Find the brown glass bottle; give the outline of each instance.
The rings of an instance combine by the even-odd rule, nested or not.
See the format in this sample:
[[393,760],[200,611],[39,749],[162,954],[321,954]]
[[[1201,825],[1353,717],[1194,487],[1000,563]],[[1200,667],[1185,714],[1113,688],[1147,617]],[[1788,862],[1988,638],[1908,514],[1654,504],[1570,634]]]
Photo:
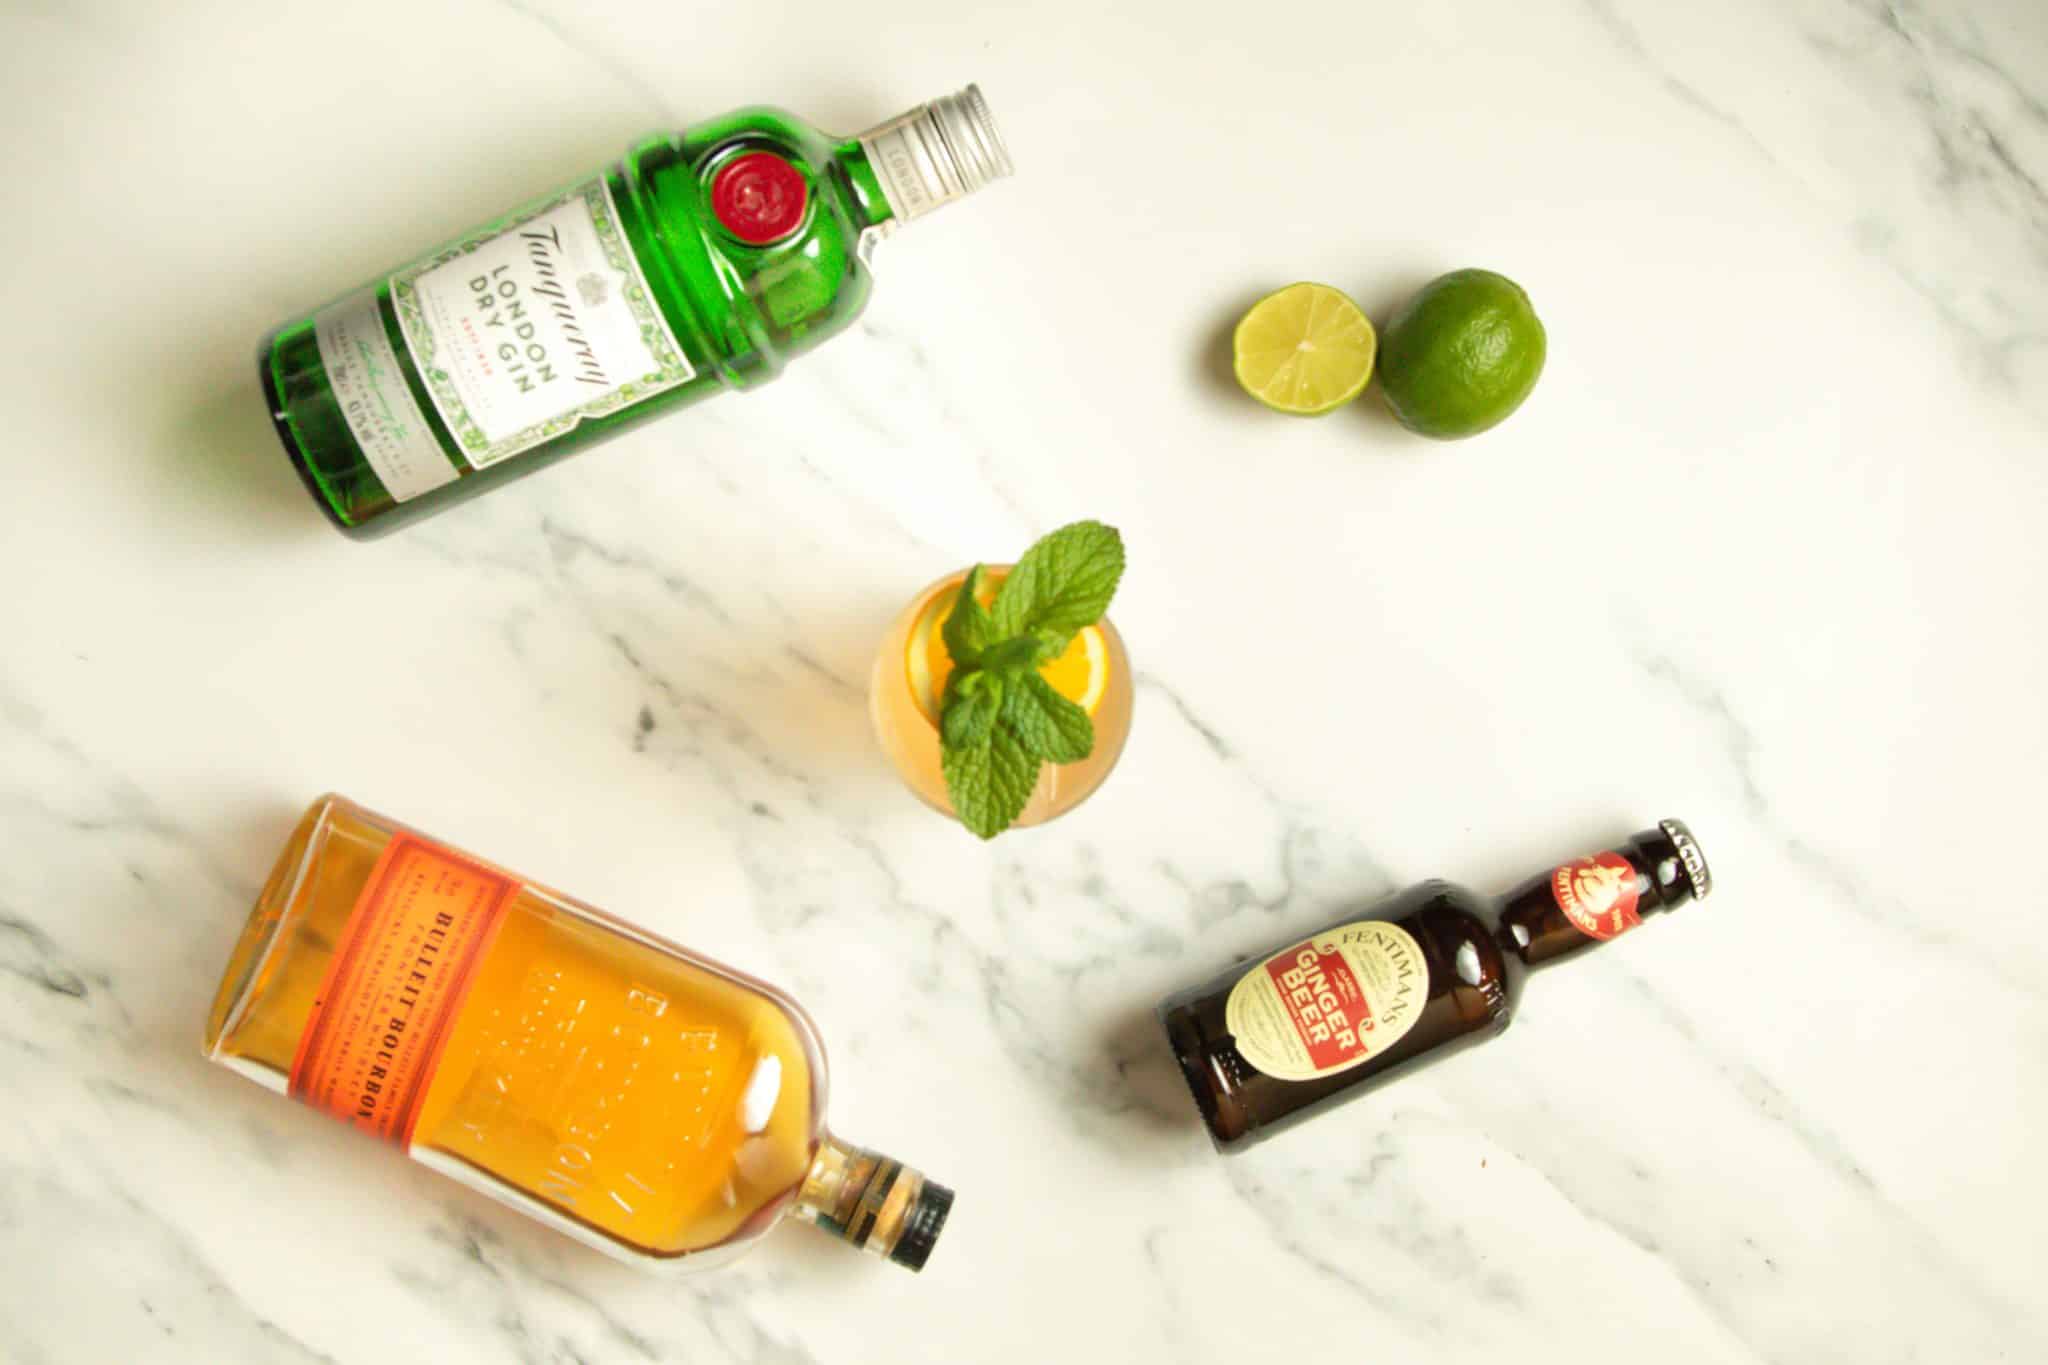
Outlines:
[[1513,1017],[1528,971],[1576,955],[1637,925],[1642,917],[1676,908],[1710,893],[1712,879],[1697,845],[1681,821],[1667,820],[1608,851],[1546,870],[1496,899],[1441,881],[1428,881],[1169,998],[1158,1009],[1170,1043],[1218,1151],[1239,1151],[1300,1121],[1504,1031]]

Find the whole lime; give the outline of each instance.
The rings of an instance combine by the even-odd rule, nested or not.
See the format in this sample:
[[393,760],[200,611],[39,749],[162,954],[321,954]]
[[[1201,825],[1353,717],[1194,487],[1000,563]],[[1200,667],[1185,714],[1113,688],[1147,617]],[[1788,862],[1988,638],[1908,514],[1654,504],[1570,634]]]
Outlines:
[[1511,415],[1529,395],[1542,371],[1546,355],[1546,332],[1524,290],[1511,279],[1490,271],[1467,268],[1441,276],[1424,287],[1395,314],[1381,331],[1378,364],[1382,396],[1395,417],[1410,430],[1435,439],[1459,439],[1487,430]]

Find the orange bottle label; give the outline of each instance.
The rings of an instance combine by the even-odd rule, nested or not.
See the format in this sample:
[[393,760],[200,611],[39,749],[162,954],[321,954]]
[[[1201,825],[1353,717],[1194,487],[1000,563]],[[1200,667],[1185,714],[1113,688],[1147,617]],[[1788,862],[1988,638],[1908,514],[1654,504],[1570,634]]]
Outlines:
[[346,924],[299,1041],[289,1080],[290,1094],[353,1126],[406,1147],[436,1066],[474,973],[520,885],[516,880],[403,830],[384,848]]

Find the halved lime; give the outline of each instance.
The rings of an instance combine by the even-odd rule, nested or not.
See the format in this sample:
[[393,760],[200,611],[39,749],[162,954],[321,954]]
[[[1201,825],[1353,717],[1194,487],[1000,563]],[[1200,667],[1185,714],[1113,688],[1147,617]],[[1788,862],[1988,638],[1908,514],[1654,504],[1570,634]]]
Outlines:
[[1365,388],[1373,373],[1375,337],[1371,322],[1352,300],[1336,288],[1314,283],[1297,283],[1275,292],[1256,303],[1238,323],[1233,336],[1235,375],[1243,389],[1268,407],[1294,415],[1320,415],[1351,401]]

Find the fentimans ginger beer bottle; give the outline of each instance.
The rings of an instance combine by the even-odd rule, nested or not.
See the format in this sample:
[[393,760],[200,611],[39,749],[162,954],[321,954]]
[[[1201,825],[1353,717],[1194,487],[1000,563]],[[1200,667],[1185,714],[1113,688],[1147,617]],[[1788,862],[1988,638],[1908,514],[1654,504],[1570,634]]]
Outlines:
[[1529,972],[1578,956],[1658,915],[1710,894],[1711,876],[1698,846],[1682,822],[1668,819],[1612,848],[1544,870],[1497,898],[1441,881],[1427,881],[1302,938],[1294,939],[1168,999],[1158,1010],[1171,1046],[1216,1148],[1235,1152],[1407,1074],[1496,1036],[1512,1021]]

